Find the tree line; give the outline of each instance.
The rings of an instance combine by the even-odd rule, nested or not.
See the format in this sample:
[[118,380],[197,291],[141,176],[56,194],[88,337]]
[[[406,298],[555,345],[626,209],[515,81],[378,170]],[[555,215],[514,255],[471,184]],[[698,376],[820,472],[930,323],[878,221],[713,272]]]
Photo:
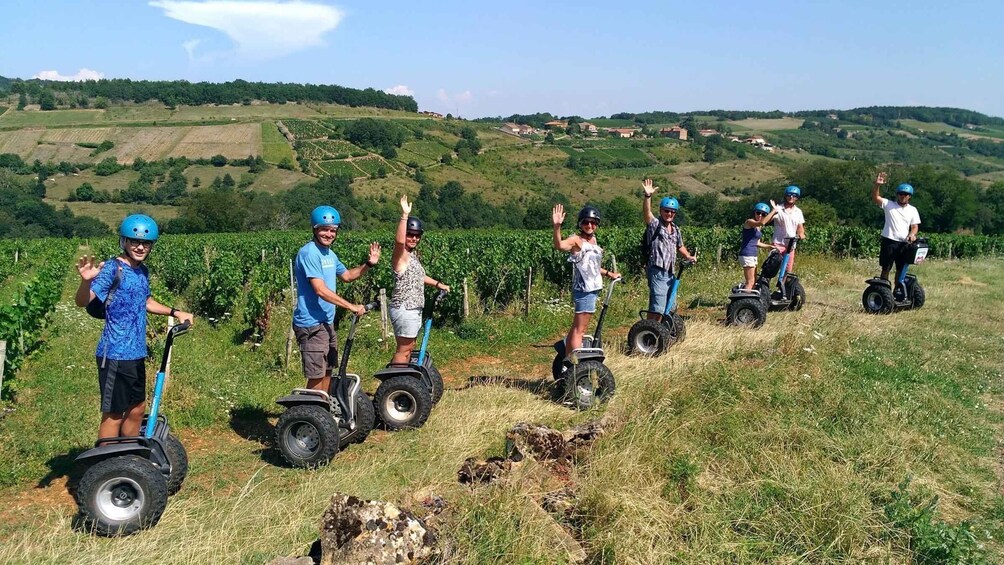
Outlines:
[[272,103],[301,102],[331,103],[355,107],[362,106],[417,112],[418,106],[413,97],[386,93],[372,88],[358,89],[334,85],[250,82],[241,80],[220,83],[177,81],[154,81],[123,79],[105,79],[76,82],[52,81],[36,79],[25,80],[15,79],[8,86],[9,93],[21,95],[46,106],[45,102],[52,102],[52,106],[44,109],[55,109],[52,92],[61,92],[74,101],[81,99],[99,99],[115,102],[129,101],[139,103],[158,99],[167,106],[216,104],[229,105],[260,100]]

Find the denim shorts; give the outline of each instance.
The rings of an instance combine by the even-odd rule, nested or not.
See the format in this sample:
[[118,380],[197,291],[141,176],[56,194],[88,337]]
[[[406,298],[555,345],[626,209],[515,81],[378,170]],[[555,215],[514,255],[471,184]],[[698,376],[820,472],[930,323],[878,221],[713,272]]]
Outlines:
[[406,338],[417,338],[422,324],[422,309],[406,309],[390,308],[389,312],[395,336]]
[[674,278],[671,272],[657,267],[649,266],[647,269],[647,275],[649,287],[649,301],[648,310],[654,312],[663,313],[667,305],[668,295]]
[[596,305],[600,290],[593,291],[589,292],[573,290],[572,295],[575,313],[593,313],[596,309]]

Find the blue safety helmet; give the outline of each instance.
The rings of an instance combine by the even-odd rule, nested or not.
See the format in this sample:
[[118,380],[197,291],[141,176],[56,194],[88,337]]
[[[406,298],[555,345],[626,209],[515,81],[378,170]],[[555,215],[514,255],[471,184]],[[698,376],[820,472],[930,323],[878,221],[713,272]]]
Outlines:
[[141,214],[134,214],[125,218],[120,225],[119,234],[121,237],[150,242],[156,242],[159,236],[159,230],[157,224],[151,217]]
[[785,196],[792,195],[800,197],[801,191],[799,187],[794,185],[791,185],[786,188],[784,192]]
[[760,212],[766,214],[770,214],[770,206],[765,203],[761,202],[754,205],[753,210],[755,212]]
[[311,214],[311,222],[312,228],[315,228],[323,226],[338,226],[340,223],[340,215],[336,208],[329,206],[322,205],[314,209]]
[[663,197],[660,202],[660,209],[669,209],[675,211],[679,211],[679,203],[677,199],[672,197]]
[[912,195],[914,194],[914,190],[913,186],[907,183],[902,183],[897,187],[896,194],[905,194]]

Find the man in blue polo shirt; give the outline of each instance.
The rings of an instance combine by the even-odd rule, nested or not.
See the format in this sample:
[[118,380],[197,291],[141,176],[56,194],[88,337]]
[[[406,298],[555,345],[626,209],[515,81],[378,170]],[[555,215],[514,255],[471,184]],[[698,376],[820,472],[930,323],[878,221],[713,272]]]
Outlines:
[[146,329],[148,313],[175,316],[180,322],[192,321],[193,315],[161,304],[151,296],[147,269],[144,263],[159,235],[157,224],[148,216],[137,214],[126,217],[119,228],[121,255],[95,265],[94,256],[80,258],[77,265],[81,280],[75,296],[77,306],[84,307],[95,300],[104,311],[105,325],[96,348],[102,416],[99,428],[99,439],[122,436],[138,436],[145,411],[146,382],[145,377],[145,360],[147,356]]
[[336,305],[345,308],[360,316],[365,312],[364,306],[347,301],[336,293],[337,281],[350,282],[359,278],[378,263],[381,250],[378,242],[371,243],[367,262],[349,270],[330,248],[336,238],[340,223],[340,214],[335,208],[328,206],[319,206],[310,214],[314,237],[298,251],[294,266],[298,295],[293,317],[294,334],[297,339],[308,388],[328,392],[332,371],[337,365],[337,334],[333,326]]

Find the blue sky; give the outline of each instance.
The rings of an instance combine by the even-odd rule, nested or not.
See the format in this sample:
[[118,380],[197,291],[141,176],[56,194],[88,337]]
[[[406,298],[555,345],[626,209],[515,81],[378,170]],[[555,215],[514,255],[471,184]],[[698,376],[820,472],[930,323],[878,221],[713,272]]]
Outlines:
[[725,109],[792,110],[887,105],[956,106],[1004,117],[1004,41],[1001,37],[1004,2],[880,1],[585,1],[330,1],[275,2],[147,0],[6,0],[0,30],[0,76],[89,77],[205,81],[247,80],[320,83],[412,93],[422,108],[472,117],[543,111],[592,117],[623,111]]

